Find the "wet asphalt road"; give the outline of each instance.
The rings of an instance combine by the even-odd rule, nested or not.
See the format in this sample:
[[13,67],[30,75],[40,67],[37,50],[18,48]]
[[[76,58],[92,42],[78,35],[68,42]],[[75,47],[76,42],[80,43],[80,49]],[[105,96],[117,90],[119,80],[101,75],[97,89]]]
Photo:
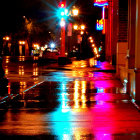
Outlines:
[[126,85],[121,84],[119,80],[116,79],[115,73],[112,73],[112,67],[106,63],[100,63],[93,59],[87,60],[76,61],[64,67],[58,67],[57,63],[41,65],[36,61],[32,62],[24,62],[24,60],[20,62],[11,62],[9,57],[8,60],[4,57],[3,65],[6,75],[9,79],[8,96],[15,95],[14,98],[6,103],[1,104],[0,115],[0,137],[3,139],[29,139],[38,140],[44,139],[73,140],[90,140],[94,139],[98,140],[129,139],[140,139],[140,114],[133,105],[130,97],[126,93]]

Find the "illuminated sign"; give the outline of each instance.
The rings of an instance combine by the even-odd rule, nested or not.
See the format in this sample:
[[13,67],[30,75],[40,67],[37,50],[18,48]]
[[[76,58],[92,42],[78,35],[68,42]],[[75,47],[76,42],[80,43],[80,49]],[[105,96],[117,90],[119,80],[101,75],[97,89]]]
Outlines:
[[101,31],[102,29],[103,31],[104,25],[104,20],[102,18],[101,20],[97,20],[97,22],[96,29]]
[[108,4],[108,0],[95,0],[94,5],[95,6],[107,6]]

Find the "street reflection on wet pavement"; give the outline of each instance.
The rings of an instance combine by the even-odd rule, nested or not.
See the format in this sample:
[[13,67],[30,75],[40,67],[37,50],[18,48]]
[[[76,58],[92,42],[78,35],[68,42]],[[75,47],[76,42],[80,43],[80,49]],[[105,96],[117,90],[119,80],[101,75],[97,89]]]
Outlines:
[[126,93],[126,87],[124,87],[116,77],[112,67],[110,67],[108,63],[103,62],[99,62],[93,59],[76,61],[64,67],[53,67],[56,65],[38,66],[38,63],[33,63],[31,68],[28,64],[18,65],[16,66],[20,69],[12,68],[6,70],[7,66],[5,68],[5,73],[7,70],[7,77],[11,78],[10,88],[8,94],[17,94],[16,98],[9,103],[6,109],[1,108],[0,113],[0,134],[5,139],[11,138],[16,139],[40,139],[77,140],[90,140],[94,139],[98,140],[129,139],[140,139],[140,115],[131,102],[131,98]]

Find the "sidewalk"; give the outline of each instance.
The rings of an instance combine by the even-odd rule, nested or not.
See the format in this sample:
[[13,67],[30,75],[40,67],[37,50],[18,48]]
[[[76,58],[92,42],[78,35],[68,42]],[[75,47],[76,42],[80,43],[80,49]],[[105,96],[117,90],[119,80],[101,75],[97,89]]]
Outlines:
[[[22,101],[27,101],[28,97],[30,101],[30,107],[34,104],[36,108],[19,108],[19,113],[9,110],[8,114],[9,118],[3,120],[0,124],[0,132],[6,132],[10,138],[10,134],[15,135],[19,135],[18,139],[23,136],[32,139],[36,138],[41,139],[45,138],[46,139],[50,136],[55,136],[56,140],[58,138],[78,139],[113,140],[140,140],[140,114],[134,105],[130,97],[126,92],[125,88],[115,76],[114,69],[109,63],[105,62],[101,63],[97,66],[93,66],[89,64],[89,61],[81,60],[83,61],[73,61],[73,63],[65,66],[58,66],[58,64],[47,66],[44,71],[52,69],[51,74],[46,76],[46,80],[40,84],[35,86],[30,89],[25,91],[26,99],[23,98]],[[12,117],[18,115],[18,118],[14,119]],[[40,108],[40,104],[45,108]],[[32,100],[34,102],[31,104]],[[27,103],[23,105],[27,105],[28,101]]]
[[81,61],[77,60],[73,60],[71,64],[63,65],[53,64],[49,65],[50,70],[51,69],[64,70],[68,70],[81,69],[85,69],[86,66],[88,70],[96,72],[104,72],[115,73],[116,71],[115,67],[113,66],[108,62],[107,61],[103,62],[98,61],[94,62],[91,62],[95,64],[90,64],[90,60],[91,61],[95,61],[91,59],[91,60],[90,59],[86,60],[86,63],[85,60],[79,60]]

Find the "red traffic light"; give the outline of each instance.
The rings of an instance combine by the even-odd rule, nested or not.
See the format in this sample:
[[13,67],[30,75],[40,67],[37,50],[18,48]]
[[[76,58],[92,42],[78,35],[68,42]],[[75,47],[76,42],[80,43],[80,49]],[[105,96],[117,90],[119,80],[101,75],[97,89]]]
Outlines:
[[62,2],[60,4],[59,2],[59,7],[64,8],[65,8],[65,4],[66,3]]

